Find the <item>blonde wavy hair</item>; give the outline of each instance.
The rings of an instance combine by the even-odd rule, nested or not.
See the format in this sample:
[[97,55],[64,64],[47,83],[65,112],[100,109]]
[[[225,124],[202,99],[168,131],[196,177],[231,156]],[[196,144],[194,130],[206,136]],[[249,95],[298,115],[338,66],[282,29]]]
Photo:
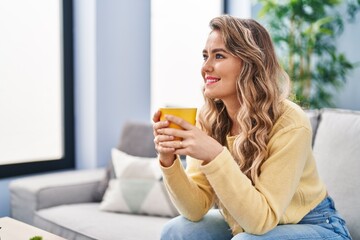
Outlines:
[[[240,134],[236,137],[233,148],[232,153],[239,166],[242,171],[254,184],[255,178],[259,176],[261,166],[268,156],[267,146],[269,139],[269,135],[275,122],[281,113],[281,101],[288,97],[289,89],[289,78],[287,74],[281,67],[277,59],[271,39],[266,29],[254,20],[248,19],[241,19],[226,15],[214,18],[210,22],[211,31],[219,31],[222,35],[226,49],[232,54],[242,60],[242,68],[236,84],[237,96],[240,106],[238,110],[236,118],[240,126]],[[199,117],[198,121],[201,128],[220,143],[226,146],[226,136],[229,134],[233,124],[226,110],[226,107],[220,99],[213,99],[207,98],[204,94],[205,103],[199,113]]]

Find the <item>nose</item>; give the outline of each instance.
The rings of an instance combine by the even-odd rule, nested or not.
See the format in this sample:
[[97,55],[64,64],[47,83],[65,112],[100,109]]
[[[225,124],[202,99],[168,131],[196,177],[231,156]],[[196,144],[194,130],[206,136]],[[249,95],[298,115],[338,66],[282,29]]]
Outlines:
[[212,72],[214,70],[213,65],[209,59],[205,61],[204,62],[202,68],[202,72],[209,73],[207,72]]

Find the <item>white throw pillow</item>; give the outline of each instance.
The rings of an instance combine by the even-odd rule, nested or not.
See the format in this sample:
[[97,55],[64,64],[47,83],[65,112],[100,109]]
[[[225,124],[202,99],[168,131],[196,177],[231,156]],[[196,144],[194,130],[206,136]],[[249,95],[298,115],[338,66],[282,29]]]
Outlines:
[[162,179],[162,174],[157,158],[149,158],[134,156],[130,155],[115,148],[111,150],[112,161],[114,168],[116,178],[141,178],[158,179]]
[[114,167],[116,178],[110,180],[109,185],[105,193],[102,201],[100,205],[100,210],[108,211],[138,214],[173,217],[179,214],[173,205],[162,181],[162,175],[157,158],[146,158],[129,155],[117,149],[112,149],[112,162]]

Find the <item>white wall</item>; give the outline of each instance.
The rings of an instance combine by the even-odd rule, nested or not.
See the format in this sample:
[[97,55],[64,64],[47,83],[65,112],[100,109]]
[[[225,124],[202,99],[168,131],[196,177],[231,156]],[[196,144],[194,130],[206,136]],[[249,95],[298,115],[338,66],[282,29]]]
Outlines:
[[91,168],[105,166],[110,158],[110,150],[117,145],[123,124],[127,121],[133,120],[145,122],[150,122],[150,2],[146,0],[103,0],[99,1],[91,0],[75,0],[75,58],[76,104],[75,108],[76,120],[76,164],[78,168]]
[[110,148],[116,146],[118,142],[123,124],[127,121],[133,120],[149,122],[150,108],[150,0],[102,0],[97,2],[98,15],[97,16],[97,77],[97,87],[98,99],[97,106],[98,110],[97,114],[98,142],[98,166],[105,166],[110,158]]
[[251,18],[251,7],[252,5],[251,0],[240,0],[242,1],[236,0],[228,0],[228,14],[242,18]]
[[199,107],[203,104],[202,90],[203,82],[200,72],[203,60],[202,53],[208,35],[210,31],[209,22],[212,18],[222,13],[222,0],[152,0],[151,3],[151,75],[151,112],[154,113],[159,107],[170,106]]
[[89,168],[97,166],[97,147],[96,134],[97,136],[96,121],[97,102],[96,95],[96,73],[97,69],[96,52],[96,0],[76,0],[74,3],[74,60],[75,98],[75,115],[76,125],[75,129],[76,133],[76,166],[79,168]]
[[348,76],[346,84],[339,92],[335,94],[334,100],[337,108],[345,108],[355,110],[360,110],[360,50],[359,46],[360,34],[360,13],[358,13],[355,23],[347,23],[345,26],[345,30],[339,39],[338,44],[339,50],[345,54],[350,62],[358,63],[358,67],[351,72]]

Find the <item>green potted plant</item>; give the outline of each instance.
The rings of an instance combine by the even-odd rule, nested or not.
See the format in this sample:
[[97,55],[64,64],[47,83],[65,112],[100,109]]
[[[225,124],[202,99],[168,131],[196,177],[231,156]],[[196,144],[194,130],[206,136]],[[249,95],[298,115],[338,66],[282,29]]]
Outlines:
[[360,0],[347,0],[347,12],[349,15],[349,20],[352,21],[354,20],[357,12],[360,11]]
[[[337,38],[342,34],[344,27],[344,22],[348,16],[341,13],[339,9],[345,3],[341,0],[259,0],[262,6],[258,16],[265,19],[272,37],[283,66],[288,73],[292,81],[293,93],[294,100],[305,108],[334,107],[332,95],[345,84],[347,75],[356,65],[350,62],[345,55],[338,50],[336,43]],[[354,18],[359,8],[360,2],[352,2],[352,13],[351,17]]]

